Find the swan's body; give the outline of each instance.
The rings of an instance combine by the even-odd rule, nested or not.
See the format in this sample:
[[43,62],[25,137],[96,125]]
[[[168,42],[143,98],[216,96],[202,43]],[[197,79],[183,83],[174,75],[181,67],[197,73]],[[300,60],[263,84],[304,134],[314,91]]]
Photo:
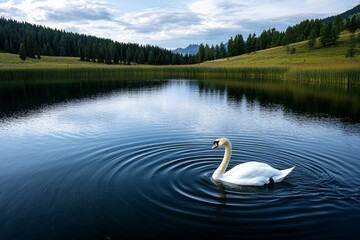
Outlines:
[[261,186],[267,184],[271,184],[281,182],[295,167],[283,170],[278,170],[265,163],[253,162],[249,162],[240,164],[225,172],[230,160],[231,154],[232,149],[230,141],[226,138],[222,138],[215,140],[212,149],[222,146],[226,147],[224,157],[220,165],[215,171],[212,176],[213,179],[235,184],[239,185],[256,186]]

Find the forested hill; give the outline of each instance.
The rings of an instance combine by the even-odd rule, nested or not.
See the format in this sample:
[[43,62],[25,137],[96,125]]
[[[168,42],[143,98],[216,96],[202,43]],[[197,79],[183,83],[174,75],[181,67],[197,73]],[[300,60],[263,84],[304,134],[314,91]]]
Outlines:
[[[17,54],[25,50],[27,57],[34,58],[40,58],[41,55],[56,56],[67,56],[78,57],[84,61],[90,61],[99,63],[114,64],[149,64],[153,65],[184,64],[196,63],[193,56],[173,53],[169,50],[155,46],[149,45],[142,45],[131,43],[120,43],[109,39],[105,39],[87,35],[67,32],[50,28],[9,19],[2,17],[0,19],[0,51]],[[22,51],[19,50],[22,44]]]
[[[284,31],[279,31],[274,28],[265,30],[258,36],[255,34],[249,34],[246,39],[240,34],[230,38],[227,42],[227,44],[221,43],[214,46],[210,46],[207,44],[200,44],[199,51],[196,57],[197,62],[201,62],[218,59],[226,57],[231,57],[279,46],[287,46],[294,43],[308,40],[310,49],[314,49],[318,37],[322,48],[325,47],[336,44],[340,32],[346,30],[353,33],[360,28],[360,15],[355,15],[353,14],[348,17],[344,18],[339,15],[335,17],[332,21],[325,22],[319,19],[305,20],[296,25],[290,26]],[[295,53],[296,49],[289,49],[289,53]],[[352,12],[356,11],[357,7],[351,11]]]

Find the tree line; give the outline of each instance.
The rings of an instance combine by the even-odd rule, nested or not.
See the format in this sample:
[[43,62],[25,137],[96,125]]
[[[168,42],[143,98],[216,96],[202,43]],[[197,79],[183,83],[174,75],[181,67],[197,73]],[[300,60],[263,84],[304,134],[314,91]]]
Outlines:
[[[240,55],[278,46],[287,46],[290,44],[307,40],[310,49],[315,49],[316,39],[319,38],[321,47],[323,47],[335,44],[341,31],[346,30],[353,32],[360,28],[360,16],[355,15],[343,20],[340,16],[336,16],[332,22],[324,22],[318,19],[312,20],[305,20],[293,26],[289,26],[285,31],[281,32],[273,28],[268,30],[264,30],[258,37],[256,34],[249,34],[246,39],[240,34],[230,38],[227,42],[227,44],[221,43],[211,47],[206,44],[200,44],[199,51],[196,57],[196,62],[201,62]],[[289,53],[294,53],[295,49],[291,49]]]
[[82,34],[72,33],[19,21],[7,19],[0,17],[0,51],[17,54],[24,60],[28,57],[33,58],[41,58],[42,55],[51,56],[62,56],[79,57],[81,61],[88,61],[96,63],[117,64],[141,64],[160,65],[191,64],[195,63],[195,57],[187,54],[185,55],[174,53],[166,49],[151,45],[143,45],[131,43],[122,43],[108,39],[101,38]]

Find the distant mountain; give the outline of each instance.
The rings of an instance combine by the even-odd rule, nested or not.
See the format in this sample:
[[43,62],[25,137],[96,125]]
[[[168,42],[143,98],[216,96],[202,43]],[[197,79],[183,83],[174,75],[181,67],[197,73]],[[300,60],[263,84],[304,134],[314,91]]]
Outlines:
[[[353,15],[358,14],[360,13],[360,4],[355,7],[343,13],[339,14],[343,20],[344,19],[345,19]],[[329,17],[322,20],[324,22],[330,22],[334,21],[336,16],[331,16],[333,17]]]
[[185,55],[186,54],[192,55],[196,55],[197,54],[199,49],[199,45],[195,44],[191,44],[185,48],[178,48],[174,50],[172,50],[173,53],[177,53]]

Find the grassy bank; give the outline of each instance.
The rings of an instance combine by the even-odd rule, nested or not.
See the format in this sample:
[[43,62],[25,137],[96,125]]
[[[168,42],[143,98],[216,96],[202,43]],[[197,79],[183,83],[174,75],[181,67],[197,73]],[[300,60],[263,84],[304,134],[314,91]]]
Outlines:
[[[9,80],[34,78],[71,77],[77,78],[82,77],[135,78],[245,78],[249,77],[264,78],[277,78],[289,81],[298,81],[320,83],[360,84],[360,53],[352,58],[346,58],[345,53],[349,47],[350,33],[343,33],[339,39],[337,45],[324,48],[317,47],[315,50],[309,50],[306,42],[302,42],[290,45],[287,47],[277,47],[235,57],[208,62],[201,64],[182,66],[160,66],[138,65],[127,66],[125,65],[109,65],[86,62],[81,62],[78,58],[66,57],[57,57],[43,56],[40,60],[30,59],[23,61],[19,59],[18,55],[2,53],[0,53],[0,78]],[[291,55],[288,49],[295,48],[295,53]]]
[[[307,41],[297,43],[286,46],[277,47],[239,56],[207,62],[200,65],[209,68],[213,67],[218,68],[245,68],[247,67],[260,68],[264,67],[269,68],[286,68],[280,79],[289,80],[324,83],[323,82],[333,83],[356,84],[360,84],[360,52],[352,58],[346,58],[345,54],[349,47],[350,33],[344,32],[340,37],[337,44],[329,47],[321,48],[318,41],[315,50],[309,50]],[[294,48],[296,53],[292,54],[287,50]],[[360,43],[358,43],[358,48],[360,51]],[[359,30],[356,34],[360,34]]]

